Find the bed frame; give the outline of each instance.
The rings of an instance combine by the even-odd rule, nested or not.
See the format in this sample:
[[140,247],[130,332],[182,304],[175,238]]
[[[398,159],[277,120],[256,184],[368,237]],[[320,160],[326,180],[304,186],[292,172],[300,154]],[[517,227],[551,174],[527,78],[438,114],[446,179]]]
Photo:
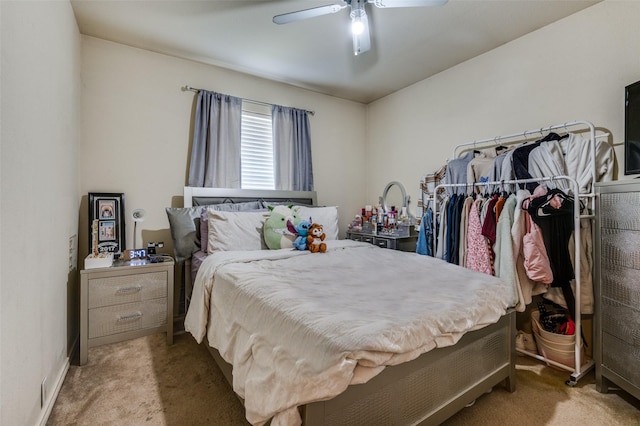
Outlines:
[[[344,392],[329,400],[316,402],[300,407],[304,426],[382,424],[405,425],[438,425],[498,384],[502,384],[510,392],[514,392],[516,383],[515,368],[515,311],[510,310],[498,322],[478,330],[466,333],[456,345],[432,350],[409,362],[387,368],[365,384],[349,386]],[[239,202],[260,199],[270,201],[293,201],[297,203],[316,204],[316,192],[256,191],[185,187],[184,198],[184,207],[229,202]],[[216,349],[211,347],[205,339],[205,344],[228,381],[232,386],[232,366],[224,361]]]

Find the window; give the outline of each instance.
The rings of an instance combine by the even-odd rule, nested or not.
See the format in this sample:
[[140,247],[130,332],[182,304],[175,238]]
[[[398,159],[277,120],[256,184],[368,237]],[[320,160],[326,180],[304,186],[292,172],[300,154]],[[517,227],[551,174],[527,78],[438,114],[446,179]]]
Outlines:
[[243,107],[241,125],[241,188],[246,189],[275,189],[272,128],[272,118],[270,108],[261,108],[257,105],[248,105],[243,101]]

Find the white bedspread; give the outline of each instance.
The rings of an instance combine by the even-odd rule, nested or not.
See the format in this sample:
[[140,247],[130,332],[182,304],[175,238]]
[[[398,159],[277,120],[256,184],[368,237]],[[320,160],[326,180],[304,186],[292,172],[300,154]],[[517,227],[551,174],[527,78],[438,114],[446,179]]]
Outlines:
[[513,296],[511,286],[494,277],[482,274],[429,257],[379,248],[373,245],[346,240],[329,241],[327,253],[313,253],[286,249],[211,253],[200,268],[184,326],[200,343],[206,334],[209,341],[233,367],[233,389],[244,400],[247,418],[252,424],[261,425],[273,416],[272,425],[300,424],[301,420],[296,407],[311,402],[330,398],[344,391],[348,385],[365,382],[388,366],[408,361],[431,349],[455,344],[465,332],[481,328],[498,320],[505,312]]

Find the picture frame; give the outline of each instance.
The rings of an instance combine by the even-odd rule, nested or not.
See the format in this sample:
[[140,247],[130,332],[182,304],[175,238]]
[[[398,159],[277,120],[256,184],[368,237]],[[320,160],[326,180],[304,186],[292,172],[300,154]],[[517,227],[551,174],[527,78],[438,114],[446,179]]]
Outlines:
[[124,193],[99,193],[91,192],[88,194],[89,234],[89,251],[94,252],[94,244],[96,253],[113,253],[115,257],[119,257],[123,253],[126,248]]

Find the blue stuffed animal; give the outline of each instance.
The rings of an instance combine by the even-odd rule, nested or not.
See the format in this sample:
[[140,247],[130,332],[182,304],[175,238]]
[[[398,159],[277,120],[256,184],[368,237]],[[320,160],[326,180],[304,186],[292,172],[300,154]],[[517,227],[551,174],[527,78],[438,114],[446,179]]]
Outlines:
[[311,218],[309,218],[309,221],[305,220],[300,221],[299,224],[294,227],[289,221],[287,224],[290,232],[294,233],[297,236],[293,243],[293,248],[300,250],[306,250],[307,246],[306,242],[309,230],[311,226]]

